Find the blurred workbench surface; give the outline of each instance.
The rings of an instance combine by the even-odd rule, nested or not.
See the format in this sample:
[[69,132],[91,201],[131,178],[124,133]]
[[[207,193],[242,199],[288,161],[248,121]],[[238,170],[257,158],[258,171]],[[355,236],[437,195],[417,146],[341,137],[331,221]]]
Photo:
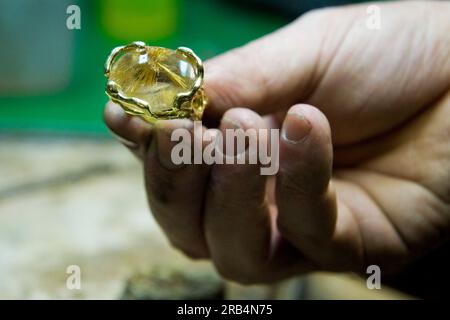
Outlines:
[[[137,160],[118,143],[109,139],[95,139],[42,136],[20,136],[0,135],[0,219],[0,299],[17,298],[80,298],[115,299],[121,297],[128,278],[135,273],[153,267],[211,274],[215,274],[209,262],[193,262],[172,249],[149,213],[145,197],[141,168]],[[280,298],[288,299],[301,298],[319,299],[324,298],[338,299],[405,298],[404,296],[384,288],[380,291],[366,289],[364,282],[354,277],[316,274],[300,281],[296,279],[272,286],[255,286],[245,287],[226,282],[226,298],[247,298],[251,299]],[[77,265],[81,268],[82,290],[69,290],[66,286],[68,265]]]

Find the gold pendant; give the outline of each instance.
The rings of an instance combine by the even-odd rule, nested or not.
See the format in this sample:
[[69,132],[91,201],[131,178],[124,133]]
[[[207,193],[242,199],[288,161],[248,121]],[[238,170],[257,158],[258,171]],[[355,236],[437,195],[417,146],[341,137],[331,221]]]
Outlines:
[[172,50],[166,48],[147,46],[142,42],[134,42],[127,45],[114,48],[108,57],[105,64],[105,74],[107,78],[106,93],[112,101],[116,102],[129,114],[139,116],[151,123],[159,119],[167,119],[186,118],[194,120],[201,120],[207,101],[206,96],[202,87],[204,74],[202,61],[191,49],[183,47]]

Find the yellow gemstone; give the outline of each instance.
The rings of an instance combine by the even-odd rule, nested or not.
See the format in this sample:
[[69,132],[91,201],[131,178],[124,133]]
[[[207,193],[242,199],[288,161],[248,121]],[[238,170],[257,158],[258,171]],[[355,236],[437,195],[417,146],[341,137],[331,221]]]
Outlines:
[[109,79],[115,82],[118,86],[119,91],[127,96],[141,99],[147,102],[152,112],[163,112],[171,109],[178,94],[192,91],[195,82],[198,76],[198,72],[191,63],[182,53],[169,49],[158,47],[152,47],[146,46],[144,52],[136,50],[126,52],[116,60],[113,64],[109,75]]

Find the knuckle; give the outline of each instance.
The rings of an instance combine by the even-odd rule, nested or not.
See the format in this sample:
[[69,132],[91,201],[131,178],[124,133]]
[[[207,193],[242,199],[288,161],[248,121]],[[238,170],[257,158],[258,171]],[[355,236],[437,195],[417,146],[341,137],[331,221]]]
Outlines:
[[170,174],[164,174],[160,172],[153,172],[156,171],[149,166],[149,169],[147,169],[147,177],[146,182],[147,192],[151,200],[163,204],[169,204],[171,199],[170,198],[171,193],[175,186],[174,183],[174,177]]
[[[251,176],[247,168],[242,168],[242,166],[236,165],[235,167],[231,166],[224,168],[218,172],[214,172],[210,175],[209,186],[209,190],[210,194],[220,198],[220,201],[216,201],[215,205],[220,212],[227,212],[231,210],[235,211],[237,210],[242,211],[246,204],[263,203],[265,199],[265,176]],[[248,181],[242,181],[244,176]]]
[[289,196],[294,195],[308,198],[322,196],[327,192],[330,182],[328,175],[323,175],[322,171],[318,170],[313,170],[308,173],[301,173],[302,170],[282,170],[280,177],[281,187],[283,191],[282,194]]
[[302,184],[303,179],[297,175],[292,172],[288,172],[284,170],[281,172],[280,179],[281,185],[283,190],[282,194],[289,196],[293,194],[298,195],[305,195],[305,196],[309,195],[309,193],[307,189],[303,183]]

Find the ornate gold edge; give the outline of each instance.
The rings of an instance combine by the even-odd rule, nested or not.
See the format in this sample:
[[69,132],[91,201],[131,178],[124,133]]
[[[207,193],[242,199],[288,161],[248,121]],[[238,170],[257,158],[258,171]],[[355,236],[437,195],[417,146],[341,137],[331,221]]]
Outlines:
[[118,56],[120,54],[131,49],[145,50],[146,46],[144,42],[140,41],[136,41],[124,46],[119,46],[113,49],[110,54],[107,58],[106,63],[105,61],[104,72],[105,76],[108,77],[111,69],[112,64],[114,61]]
[[175,51],[185,56],[193,65],[197,71],[197,78],[191,91],[187,92],[180,93],[176,96],[175,101],[175,105],[180,109],[183,102],[191,100],[203,84],[204,72],[203,64],[201,60],[190,48],[184,47],[178,47]]
[[[203,82],[204,74],[203,64],[201,60],[190,48],[182,47],[178,47],[175,51],[186,57],[192,64],[197,71],[197,78],[191,91],[180,93],[175,97],[174,105],[172,109],[168,111],[156,113],[152,112],[148,103],[145,101],[138,98],[129,97],[119,92],[117,84],[113,81],[108,79],[107,83],[105,93],[109,96],[111,100],[119,104],[128,114],[140,116],[150,122],[155,122],[158,118],[171,119],[178,118],[180,114],[182,104],[187,101],[191,101],[202,86]],[[147,45],[141,41],[136,41],[124,46],[119,46],[113,49],[107,58],[104,67],[104,75],[108,78],[111,70],[112,65],[116,58],[121,54],[132,49],[145,51]]]

